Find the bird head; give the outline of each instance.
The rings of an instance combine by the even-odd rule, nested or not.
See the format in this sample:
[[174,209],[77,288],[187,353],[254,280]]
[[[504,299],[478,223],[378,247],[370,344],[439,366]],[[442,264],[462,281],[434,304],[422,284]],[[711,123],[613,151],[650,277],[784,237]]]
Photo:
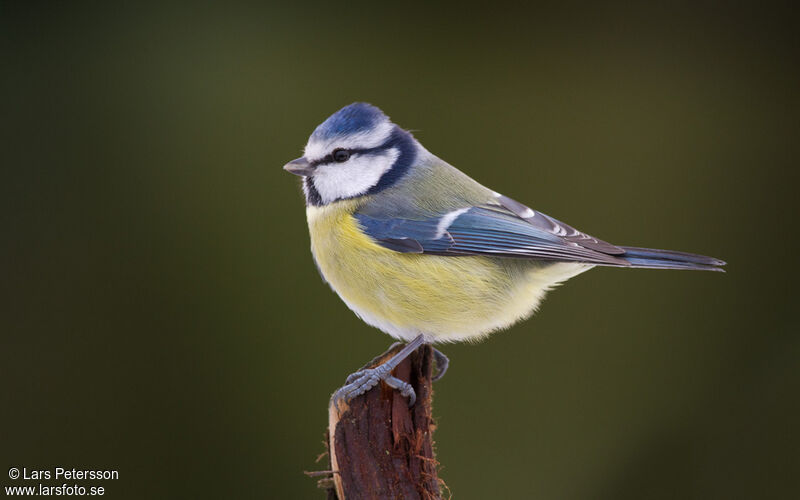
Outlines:
[[324,205],[340,200],[376,193],[391,186],[404,176],[413,163],[421,148],[411,134],[396,125],[378,108],[366,103],[354,103],[341,109],[329,117],[313,131],[305,147],[303,156],[286,164],[284,169],[303,178],[303,187],[308,205]]

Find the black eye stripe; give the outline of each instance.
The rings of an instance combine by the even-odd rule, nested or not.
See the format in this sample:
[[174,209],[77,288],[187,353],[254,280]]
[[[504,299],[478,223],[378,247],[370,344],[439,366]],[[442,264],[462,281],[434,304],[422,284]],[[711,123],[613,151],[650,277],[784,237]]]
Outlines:
[[348,159],[355,155],[364,155],[387,150],[386,144],[372,148],[350,149],[337,148],[333,152],[318,160],[311,162],[311,166],[327,165],[325,164],[337,163],[334,156],[337,151],[343,151],[348,153]]

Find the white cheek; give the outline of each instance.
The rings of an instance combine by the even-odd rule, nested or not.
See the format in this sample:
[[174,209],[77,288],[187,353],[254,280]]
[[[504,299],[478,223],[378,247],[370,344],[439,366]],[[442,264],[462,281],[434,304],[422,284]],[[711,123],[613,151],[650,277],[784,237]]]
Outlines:
[[354,197],[365,193],[379,182],[381,178],[391,167],[399,155],[399,150],[393,148],[380,155],[374,155],[354,156],[345,163],[335,163],[319,166],[313,176],[314,185],[319,193],[323,203],[327,204],[338,199]]
[[304,157],[312,161],[321,159],[331,152],[334,148],[349,149],[367,149],[379,146],[385,142],[393,131],[394,125],[387,120],[367,131],[343,137],[335,137],[331,139],[322,141],[309,141],[304,150]]

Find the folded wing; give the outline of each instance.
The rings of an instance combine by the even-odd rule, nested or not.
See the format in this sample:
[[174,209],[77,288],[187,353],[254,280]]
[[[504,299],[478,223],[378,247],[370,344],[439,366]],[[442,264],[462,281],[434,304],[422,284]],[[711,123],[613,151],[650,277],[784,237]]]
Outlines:
[[490,204],[463,208],[429,218],[381,218],[373,215],[355,214],[356,218],[366,233],[386,248],[405,253],[423,253],[448,256],[485,255],[626,266],[630,263],[614,255],[625,253],[622,249],[591,237],[540,213],[524,207],[520,216],[502,205]]
[[366,233],[384,247],[403,253],[421,253],[448,256],[481,255],[537,259],[548,261],[573,262],[626,267],[665,269],[687,269],[721,271],[726,262],[717,259],[695,254],[665,250],[616,246],[591,236],[540,212],[534,210],[500,194],[494,193],[494,199],[482,205],[460,208],[444,214],[428,217],[384,217],[373,212],[369,215],[356,213],[355,217]]

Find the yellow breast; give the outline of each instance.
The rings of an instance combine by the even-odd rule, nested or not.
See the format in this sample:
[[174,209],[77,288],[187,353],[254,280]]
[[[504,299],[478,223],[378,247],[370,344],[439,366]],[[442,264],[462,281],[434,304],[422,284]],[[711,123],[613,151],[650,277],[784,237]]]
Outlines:
[[432,342],[445,342],[479,338],[495,330],[506,327],[530,315],[551,286],[591,267],[579,264],[543,264],[528,260],[474,256],[451,257],[399,253],[382,247],[362,232],[353,214],[359,204],[359,200],[347,200],[320,207],[308,206],[307,211],[312,251],[323,276],[349,307],[366,322],[397,338],[408,340],[422,333]]

